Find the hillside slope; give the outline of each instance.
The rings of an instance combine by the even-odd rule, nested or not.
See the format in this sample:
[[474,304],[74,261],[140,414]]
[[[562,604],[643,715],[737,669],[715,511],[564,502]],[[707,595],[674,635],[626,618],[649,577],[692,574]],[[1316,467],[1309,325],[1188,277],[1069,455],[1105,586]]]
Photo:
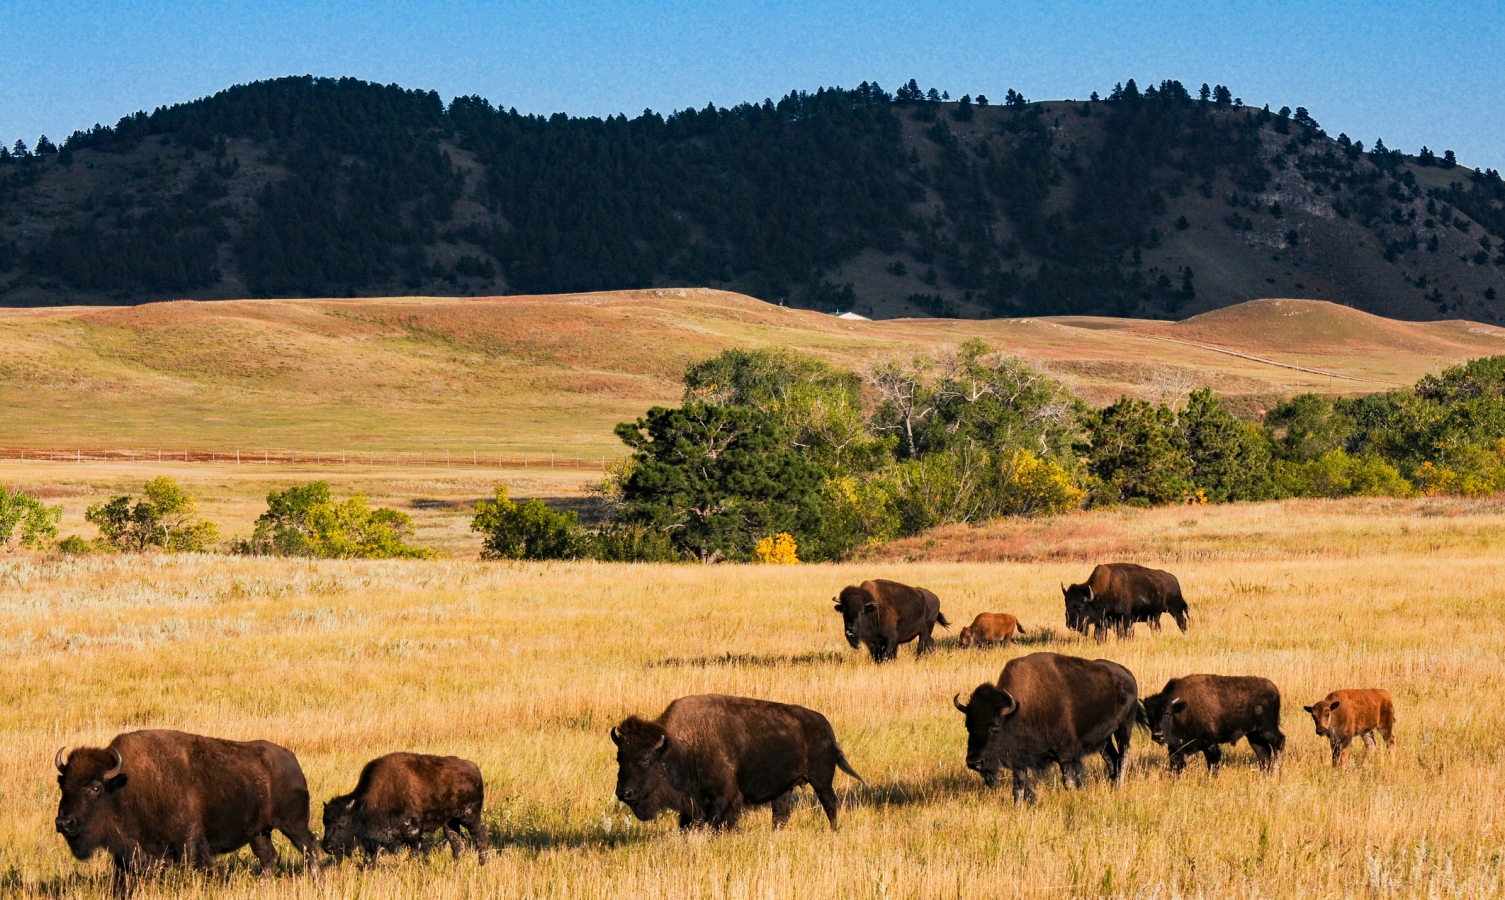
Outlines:
[[1233,408],[1250,414],[1278,397],[1300,391],[1358,394],[1404,385],[1441,366],[1505,351],[1505,329],[1461,321],[1418,323],[1393,321],[1326,303],[1286,300],[1251,303],[1173,323],[1140,320],[1060,319],[850,321],[719,291],[669,289],[561,296],[197,302],[185,301],[116,308],[62,308],[0,311],[0,444],[7,447],[376,450],[582,454],[585,459],[622,452],[610,429],[654,405],[678,402],[684,366],[731,347],[788,346],[859,370],[882,358],[945,350],[974,335],[1056,373],[1090,401],[1104,403],[1123,393],[1166,399],[1205,384],[1226,395]]
[[1004,106],[925,99],[913,82],[893,96],[874,86],[790,94],[778,102],[607,119],[523,116],[465,96],[444,107],[436,94],[342,79],[287,78],[234,87],[212,97],[131,117],[16,156],[0,149],[0,305],[22,306],[247,297],[533,294],[674,286],[708,286],[820,311],[855,310],[871,317],[1102,315],[1173,319],[1261,297],[1322,298],[1393,318],[1500,320],[1505,305],[1505,181],[1426,152],[1413,156],[1330,137],[1306,114],[1243,108],[1221,87],[1212,100],[1194,99],[1175,81],[1140,91],[1131,81],[1104,100],[1029,103],[1014,94]]

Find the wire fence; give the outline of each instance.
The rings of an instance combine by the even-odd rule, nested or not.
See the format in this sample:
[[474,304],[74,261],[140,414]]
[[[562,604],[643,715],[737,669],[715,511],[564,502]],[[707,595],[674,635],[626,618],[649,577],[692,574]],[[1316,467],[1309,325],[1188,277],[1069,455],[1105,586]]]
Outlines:
[[405,452],[391,451],[258,449],[254,450],[128,449],[36,448],[2,447],[0,459],[8,460],[83,463],[90,462],[237,465],[421,467],[475,468],[494,469],[564,468],[605,470],[615,458],[600,453],[560,452],[495,452],[438,450]]

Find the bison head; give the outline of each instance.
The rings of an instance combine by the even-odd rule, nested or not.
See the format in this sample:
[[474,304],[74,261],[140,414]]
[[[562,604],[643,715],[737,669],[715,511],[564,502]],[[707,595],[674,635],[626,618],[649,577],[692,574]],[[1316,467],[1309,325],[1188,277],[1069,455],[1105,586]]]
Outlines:
[[354,852],[359,845],[357,817],[364,800],[350,795],[346,795],[333,798],[325,803],[323,814],[324,835],[321,844],[322,849],[338,860]]
[[615,794],[618,799],[629,807],[637,818],[646,821],[655,817],[662,808],[661,799],[668,792],[666,758],[671,745],[671,738],[661,725],[632,716],[610,731],[610,735],[617,748],[618,777]]
[[1008,727],[1008,719],[1018,712],[1019,704],[1008,692],[986,683],[975,689],[968,703],[962,705],[958,695],[952,700],[956,708],[964,714],[968,737],[966,767],[980,773],[988,787],[996,786],[1001,765],[1001,745]]
[[1340,705],[1340,701],[1335,699],[1330,701],[1325,699],[1313,705],[1302,707],[1305,711],[1312,715],[1314,722],[1316,734],[1320,736],[1327,736],[1331,726],[1332,714]]
[[80,860],[87,860],[100,845],[100,833],[111,815],[113,804],[113,795],[128,783],[121,754],[112,748],[80,748],[69,755],[64,747],[59,749],[55,757],[55,765],[59,772],[58,781],[62,794],[54,827],[65,839],[72,853]]
[[973,632],[971,626],[964,626],[959,634],[959,646],[963,648],[970,647],[973,642]]
[[1076,584],[1068,587],[1063,584],[1061,588],[1064,596],[1067,628],[1085,635],[1093,619],[1092,605],[1096,599],[1094,591],[1089,584]]
[[842,614],[844,622],[844,634],[850,646],[854,649],[860,648],[862,628],[865,619],[871,614],[876,612],[877,606],[872,595],[856,586],[847,586],[834,600],[834,609]]
[[1173,752],[1179,745],[1176,740],[1176,716],[1187,707],[1187,702],[1169,692],[1164,691],[1143,700],[1144,715],[1151,732],[1151,739],[1157,743],[1166,744]]

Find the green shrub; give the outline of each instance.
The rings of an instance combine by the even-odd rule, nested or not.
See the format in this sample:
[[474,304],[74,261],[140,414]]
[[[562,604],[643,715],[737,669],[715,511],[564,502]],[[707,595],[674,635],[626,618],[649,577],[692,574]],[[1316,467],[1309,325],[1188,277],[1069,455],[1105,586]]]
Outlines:
[[1159,505],[1182,502],[1192,491],[1192,463],[1187,454],[1186,438],[1178,428],[1174,412],[1164,405],[1156,406],[1142,400],[1123,397],[1091,418],[1088,469],[1097,480],[1092,501],[1098,505]]
[[94,544],[75,534],[62,539],[57,545],[56,549],[61,553],[73,555],[90,553],[96,550]]
[[327,482],[316,481],[267,494],[268,510],[258,518],[252,537],[235,545],[235,552],[259,555],[300,556],[324,558],[425,558],[434,554],[430,551],[407,544],[413,533],[412,519],[403,512],[387,508],[370,509],[363,495],[357,494],[341,503],[333,502]]
[[859,549],[880,545],[898,536],[902,523],[885,480],[846,475],[826,479],[820,499],[822,516],[819,529],[808,537],[800,552],[809,560],[840,560],[848,558]]
[[605,562],[685,562],[692,559],[675,547],[668,534],[661,530],[639,525],[615,523],[598,532],[585,535],[586,557]]
[[132,504],[131,495],[116,495],[106,502],[89,506],[84,517],[100,530],[99,543],[111,549],[124,552],[142,552],[153,547],[172,552],[203,552],[219,538],[214,522],[194,518],[196,502],[173,478],[162,475],[144,485],[145,498]]
[[12,492],[0,485],[0,547],[10,552],[22,546],[32,549],[42,549],[57,537],[57,526],[62,514],[62,506],[46,506],[33,496],[20,491]]
[[1342,450],[1333,450],[1317,459],[1305,462],[1276,461],[1275,478],[1277,490],[1285,496],[1337,498],[1351,496],[1382,496],[1403,497],[1413,494],[1413,486],[1391,463],[1376,455],[1353,456]]
[[579,526],[577,514],[573,512],[554,512],[538,499],[531,499],[520,505],[511,501],[506,486],[496,486],[494,500],[478,502],[470,529],[485,534],[481,556],[485,559],[528,559],[532,560],[573,559],[582,556],[589,549],[585,534]]

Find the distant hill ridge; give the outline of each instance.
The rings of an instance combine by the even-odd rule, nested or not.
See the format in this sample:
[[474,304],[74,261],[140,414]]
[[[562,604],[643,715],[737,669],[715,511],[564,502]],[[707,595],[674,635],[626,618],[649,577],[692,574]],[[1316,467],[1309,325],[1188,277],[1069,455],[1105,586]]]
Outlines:
[[0,149],[0,304],[18,306],[198,298],[546,293],[685,285],[730,289],[794,306],[875,317],[1085,315],[1173,319],[1269,295],[1327,299],[1392,318],[1501,320],[1505,305],[1505,181],[1424,149],[1415,156],[1326,135],[1306,110],[1243,108],[1222,85],[1193,94],[1173,80],[1142,90],[1131,80],[1100,100],[1031,102],[1011,91],[1002,105],[967,96],[952,102],[911,82],[892,95],[875,85],[792,93],[776,102],[606,119],[527,116],[466,96],[444,105],[437,94],[346,79],[294,77],[249,84],[29,148]]

